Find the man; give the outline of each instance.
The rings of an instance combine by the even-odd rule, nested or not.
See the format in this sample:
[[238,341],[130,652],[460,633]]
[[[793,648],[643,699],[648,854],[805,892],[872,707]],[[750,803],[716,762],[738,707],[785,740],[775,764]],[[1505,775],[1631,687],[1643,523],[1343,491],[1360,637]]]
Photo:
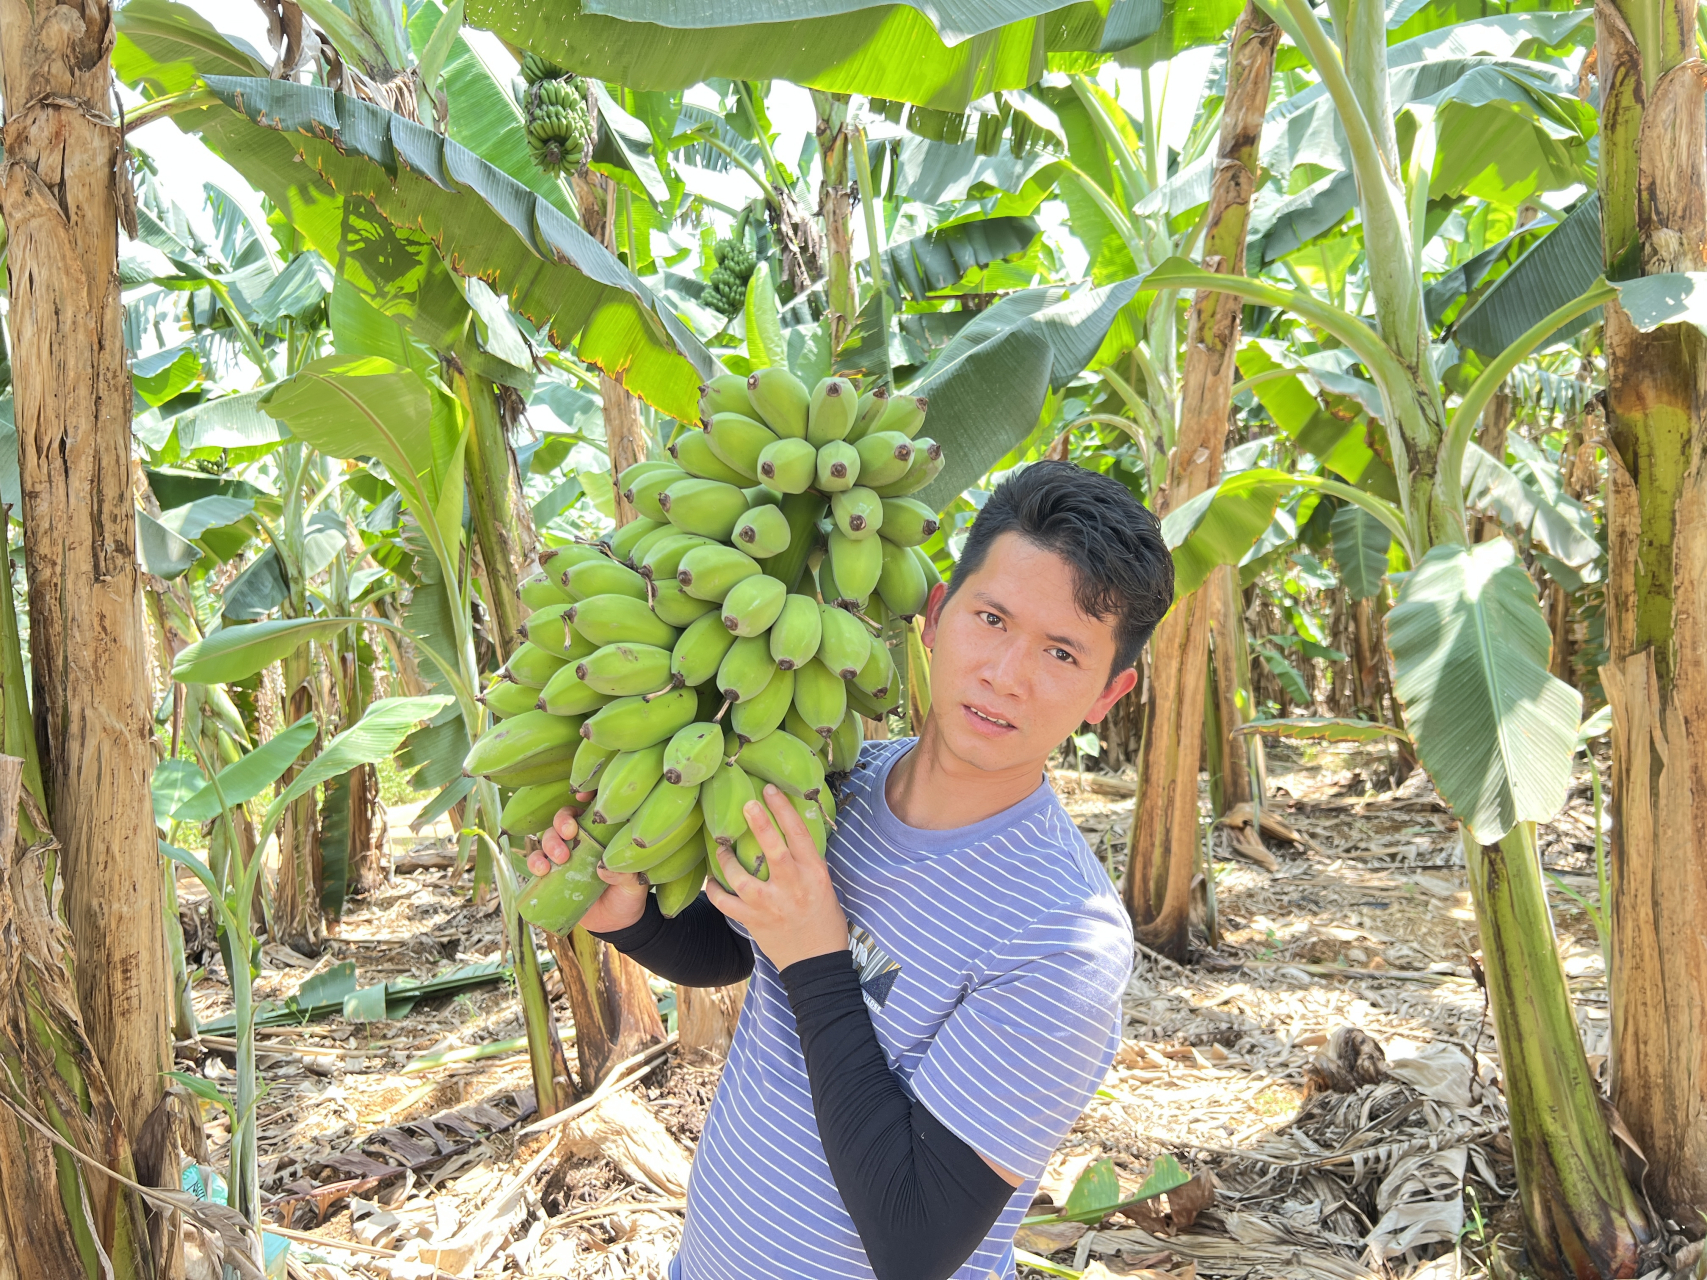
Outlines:
[[[781,831],[755,802],[746,813],[771,869],[764,883],[721,854],[731,893],[709,880],[705,897],[667,921],[639,876],[600,871],[610,885],[582,923],[663,977],[688,985],[720,985],[753,976],[734,1041],[695,1159],[684,1236],[671,1276],[684,1280],[1003,1280],[1014,1275],[1013,1238],[1048,1159],[1101,1084],[1120,1039],[1121,1000],[1132,962],[1131,928],[1111,883],[1045,781],[1048,756],[1083,721],[1097,723],[1136,684],[1135,659],[1172,599],[1172,564],[1155,519],[1116,481],[1059,461],[1028,466],[998,487],[975,520],[951,584],[932,590],[922,638],[932,651],[931,710],[917,740],[868,742],[839,802],[838,826],[821,860],[797,814],[771,786],[764,793]],[[536,873],[566,859],[578,829],[566,808],[532,860]]]

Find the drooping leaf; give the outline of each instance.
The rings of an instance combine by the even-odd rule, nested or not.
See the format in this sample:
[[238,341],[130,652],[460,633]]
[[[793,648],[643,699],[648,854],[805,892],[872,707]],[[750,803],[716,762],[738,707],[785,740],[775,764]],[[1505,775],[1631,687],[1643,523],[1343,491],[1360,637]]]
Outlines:
[[208,73],[258,77],[268,76],[271,66],[253,48],[216,30],[208,20],[190,6],[169,0],[132,0],[124,6],[118,25],[121,33],[112,53],[115,72],[129,83],[147,85],[156,95],[176,93],[193,88],[200,76]]
[[1095,1162],[1083,1171],[1074,1184],[1061,1211],[1061,1218],[1068,1220],[1098,1221],[1121,1201],[1119,1181],[1111,1159],[1104,1158]]
[[177,432],[180,450],[185,456],[204,449],[242,449],[279,443],[289,435],[284,425],[261,411],[258,402],[270,388],[264,387],[249,391],[216,397],[181,411],[165,421]]
[[754,368],[787,364],[787,349],[782,332],[777,294],[768,263],[759,262],[748,281],[745,306],[746,329],[749,358]]
[[907,391],[930,398],[923,434],[941,443],[947,460],[938,478],[914,496],[940,511],[1036,428],[1048,391],[1061,389],[1090,364],[1121,309],[1141,293],[1141,278],[1070,294],[1055,287],[1024,290],[975,316],[923,371]]
[[269,545],[227,585],[220,595],[221,615],[225,623],[250,623],[262,620],[287,599],[289,593],[277,549]]
[[950,288],[970,271],[1022,252],[1034,241],[1040,226],[1032,217],[994,217],[961,222],[892,245],[883,252],[885,275],[909,297],[920,300],[932,292]]
[[1391,535],[1387,527],[1361,507],[1348,503],[1335,512],[1330,528],[1335,562],[1339,565],[1341,579],[1351,599],[1357,602],[1378,597],[1387,572]]
[[311,641],[324,640],[360,619],[312,617],[266,621],[227,627],[180,650],[172,669],[173,680],[185,683],[229,683],[246,679]]
[[1576,501],[1562,494],[1552,501],[1523,482],[1511,469],[1471,442],[1467,448],[1464,463],[1465,499],[1467,505],[1492,513],[1507,530],[1542,543],[1561,563],[1579,569],[1593,562],[1602,550],[1594,534],[1592,518]]
[[158,522],[167,529],[184,539],[197,540],[209,529],[234,524],[254,511],[254,500],[216,494],[194,500],[182,506],[162,512]]
[[1339,742],[1374,742],[1390,737],[1409,742],[1409,736],[1405,730],[1378,722],[1354,718],[1334,717],[1297,717],[1288,719],[1260,720],[1249,722],[1233,730],[1234,734],[1251,734],[1307,740]]
[[1312,700],[1309,690],[1298,670],[1284,654],[1265,645],[1257,645],[1253,651],[1280,683],[1293,703],[1308,706]]
[[1277,504],[1297,487],[1289,474],[1269,468],[1255,468],[1222,478],[1218,485],[1197,495],[1168,513],[1161,522],[1163,539],[1174,555],[1176,600],[1196,590],[1218,564],[1238,564],[1272,524]]
[[221,812],[220,797],[230,806],[245,803],[273,785],[312,743],[319,732],[313,715],[308,715],[220,771],[215,779],[208,782],[173,810],[171,817],[178,822],[206,822]]
[[145,571],[163,579],[170,580],[180,576],[196,563],[202,553],[193,543],[157,521],[139,507],[136,511],[138,556]]
[[1551,632],[1540,609],[1533,584],[1506,539],[1496,539],[1470,547],[1435,546],[1408,576],[1387,622],[1395,685],[1419,758],[1443,798],[1481,843],[1496,842],[1519,821],[1547,821],[1559,810],[1569,786],[1581,705],[1580,694],[1548,671]]
[[1707,272],[1657,274],[1623,282],[1618,285],[1620,303],[1637,329],[1646,333],[1667,324],[1688,323],[1707,334]]
[[160,761],[156,766],[151,779],[152,808],[158,825],[165,826],[170,820],[175,809],[206,785],[206,778],[194,762],[174,757]]
[[452,700],[445,694],[413,698],[403,697],[377,700],[370,705],[360,721],[336,736],[269,806],[264,826],[270,830],[286,806],[324,781],[366,764],[374,764],[390,756],[416,724],[435,715]]

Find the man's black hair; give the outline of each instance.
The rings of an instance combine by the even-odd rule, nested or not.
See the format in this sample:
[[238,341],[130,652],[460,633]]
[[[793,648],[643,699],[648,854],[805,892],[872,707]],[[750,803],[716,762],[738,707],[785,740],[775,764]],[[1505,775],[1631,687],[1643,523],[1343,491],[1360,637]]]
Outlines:
[[949,594],[980,567],[994,541],[1001,533],[1014,532],[1027,541],[1068,561],[1075,570],[1075,602],[1082,613],[1100,620],[1113,619],[1116,649],[1109,680],[1135,664],[1146,641],[1173,601],[1174,563],[1163,541],[1158,520],[1120,482],[1065,461],[1045,461],[1029,465],[1003,481],[990,496],[973,523],[949,586]]

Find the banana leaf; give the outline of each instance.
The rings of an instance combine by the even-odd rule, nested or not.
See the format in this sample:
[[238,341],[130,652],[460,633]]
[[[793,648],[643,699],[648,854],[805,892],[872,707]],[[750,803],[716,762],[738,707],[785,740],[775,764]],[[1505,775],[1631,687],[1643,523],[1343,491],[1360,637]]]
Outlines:
[[172,678],[178,682],[210,684],[239,682],[255,674],[312,640],[325,640],[357,619],[311,617],[257,622],[240,626],[227,626],[181,650],[173,663]]
[[1382,583],[1387,573],[1391,533],[1381,522],[1362,508],[1348,503],[1335,512],[1330,527],[1334,558],[1340,569],[1340,578],[1350,598],[1355,601],[1373,599],[1380,594]]
[[1548,671],[1552,635],[1538,604],[1535,587],[1508,540],[1496,539],[1470,547],[1436,545],[1408,576],[1387,622],[1395,685],[1418,756],[1442,797],[1481,844],[1494,843],[1520,821],[1546,822],[1560,809],[1569,786],[1581,709],[1581,695]]
[[206,822],[221,813],[220,799],[230,806],[246,803],[274,784],[313,742],[318,732],[318,723],[309,714],[220,771],[215,780],[207,783],[173,810],[170,816],[178,822]]
[[[1577,205],[1560,224],[1536,241],[1506,272],[1498,277],[1459,317],[1451,332],[1457,344],[1491,360],[1553,311],[1587,291],[1603,273],[1599,193],[1594,193]],[[1561,327],[1541,345],[1548,346],[1567,339],[1600,320],[1604,310],[1598,307]]]
[[885,277],[910,299],[923,299],[931,293],[951,288],[968,272],[1026,251],[1041,229],[1035,218],[1003,216],[959,222],[892,245],[883,253]]
[[812,88],[898,100],[955,112],[994,89],[1023,89],[1042,77],[1051,54],[1081,54],[1090,66],[1109,53],[1162,37],[1146,56],[1215,41],[1230,26],[1239,8],[1225,0],[1206,6],[1180,6],[1148,0],[1110,0],[1105,12],[1090,4],[1055,6],[1047,0],[938,0],[927,13],[910,5],[852,0],[787,0],[758,12],[737,0],[705,0],[688,6],[660,0],[470,0],[466,20],[568,71],[640,90],[677,90],[708,79],[787,80]]
[[1375,742],[1389,737],[1409,742],[1409,736],[1404,729],[1378,722],[1353,718],[1331,717],[1297,717],[1299,718],[1251,721],[1232,730],[1233,734],[1256,734],[1305,740],[1340,742]]

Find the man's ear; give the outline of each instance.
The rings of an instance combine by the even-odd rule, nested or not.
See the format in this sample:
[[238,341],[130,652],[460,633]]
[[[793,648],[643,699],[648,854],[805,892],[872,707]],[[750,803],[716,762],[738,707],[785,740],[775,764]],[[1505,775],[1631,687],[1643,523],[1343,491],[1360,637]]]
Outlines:
[[935,635],[948,594],[948,585],[939,582],[931,587],[924,612],[921,639],[926,650],[934,648]]
[[1131,691],[1136,686],[1138,679],[1137,669],[1128,667],[1112,679],[1087,712],[1083,718],[1086,723],[1095,724],[1100,723],[1106,716],[1114,703]]

